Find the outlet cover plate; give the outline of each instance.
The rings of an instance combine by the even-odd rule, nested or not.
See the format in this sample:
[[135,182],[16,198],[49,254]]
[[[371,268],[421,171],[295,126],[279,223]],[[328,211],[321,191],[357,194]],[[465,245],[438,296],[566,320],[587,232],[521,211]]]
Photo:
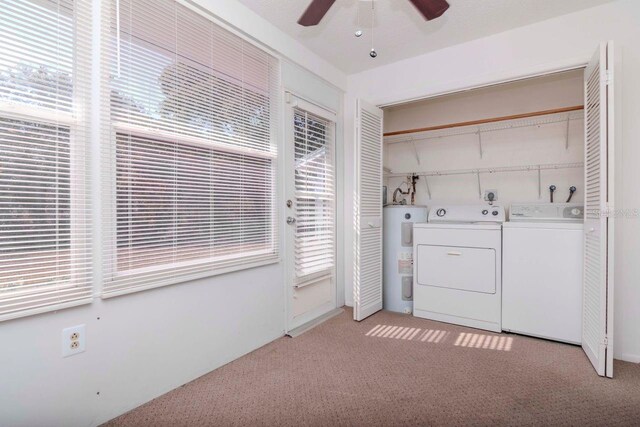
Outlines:
[[62,357],[68,357],[85,351],[86,347],[86,328],[84,324],[63,329],[61,337],[62,349]]

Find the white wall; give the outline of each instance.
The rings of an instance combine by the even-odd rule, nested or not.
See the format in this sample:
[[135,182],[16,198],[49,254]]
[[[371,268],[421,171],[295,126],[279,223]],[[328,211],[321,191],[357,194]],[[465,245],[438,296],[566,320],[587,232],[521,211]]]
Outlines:
[[[478,136],[474,134],[458,135],[434,139],[421,139],[422,133],[389,137],[385,139],[385,165],[395,173],[403,172],[489,168],[558,163],[578,163],[583,161],[584,122],[582,118],[570,121],[568,149],[566,142],[566,122],[488,132],[482,134],[483,157],[480,157]],[[389,132],[433,126],[579,105],[583,105],[583,71],[578,70],[531,79],[385,108],[385,132]],[[498,204],[507,207],[513,202],[549,201],[548,187],[552,184],[557,186],[555,202],[566,200],[571,185],[578,188],[571,201],[583,202],[583,168],[544,170],[540,173],[542,192],[539,198],[538,171],[480,174],[481,190],[497,190]],[[427,178],[431,195],[429,199],[425,177],[421,177],[417,184],[416,204],[425,205],[456,203],[480,203],[477,178],[475,174],[463,175],[436,176]],[[385,179],[388,190],[388,199],[391,203],[393,190],[405,181],[406,177],[392,177]]]
[[[353,118],[355,99],[359,97],[379,105],[386,105],[474,87],[583,65],[588,61],[601,41],[613,40],[621,50],[622,64],[615,78],[621,99],[621,125],[617,132],[616,148],[617,152],[616,192],[620,197],[615,200],[616,208],[630,214],[618,216],[616,222],[615,245],[616,254],[615,327],[614,345],[616,358],[640,362],[640,276],[640,264],[635,261],[640,254],[640,219],[631,213],[640,206],[640,188],[636,185],[640,180],[640,120],[640,82],[638,78],[640,71],[640,2],[633,0],[619,0],[607,4],[462,44],[350,76],[345,104],[345,166],[347,171],[353,162]],[[352,302],[352,254],[346,251],[345,276],[347,304]],[[345,208],[345,223],[353,223],[351,200]],[[353,242],[353,235],[349,232],[346,248]],[[354,190],[351,186],[345,189],[347,195]]]
[[[92,304],[0,323],[0,425],[23,426],[93,426],[113,418],[243,355],[283,335],[285,324],[285,296],[283,262],[261,267],[104,300],[96,298]],[[340,87],[347,80],[345,76],[237,2],[229,0],[200,0],[224,21],[238,26],[240,31],[270,43],[271,51],[293,57],[282,62],[282,85],[339,112],[343,103]],[[86,323],[86,352],[69,358],[61,358],[61,332],[63,328]],[[95,195],[95,249],[100,247],[100,219],[99,193]],[[100,281],[100,252],[94,249],[96,287]],[[100,157],[94,159],[95,178],[99,177]],[[95,152],[99,154],[99,137],[93,140]],[[278,171],[282,188],[282,170]],[[94,105],[101,105],[97,95]],[[92,121],[99,125],[97,114]]]
[[[284,326],[284,294],[281,264],[157,289],[102,301],[98,299],[91,305],[4,322],[0,326],[0,379],[0,419],[2,425],[29,426],[47,425],[82,426],[97,425],[210,371],[282,335]],[[86,352],[69,358],[61,358],[61,329],[78,324],[86,324]]]

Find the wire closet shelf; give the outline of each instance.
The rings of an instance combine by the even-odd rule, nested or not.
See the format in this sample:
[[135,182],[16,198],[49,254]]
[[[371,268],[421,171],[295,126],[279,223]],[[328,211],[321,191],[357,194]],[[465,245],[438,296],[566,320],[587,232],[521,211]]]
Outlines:
[[[565,134],[565,149],[569,144],[569,125],[571,121],[585,119],[582,106],[551,110],[501,118],[489,119],[474,122],[446,125],[428,128],[387,133],[384,140],[385,144],[409,143],[413,144],[417,162],[420,164],[416,143],[429,140],[461,135],[477,135],[480,154],[483,157],[482,142],[482,134],[491,132],[528,127],[535,127],[557,123],[566,123]],[[569,163],[535,164],[515,166],[494,167],[452,170],[412,171],[397,172],[385,167],[385,176],[389,178],[416,175],[423,177],[474,174],[487,174],[509,172],[539,172],[545,170],[579,168],[584,166],[582,162]]]

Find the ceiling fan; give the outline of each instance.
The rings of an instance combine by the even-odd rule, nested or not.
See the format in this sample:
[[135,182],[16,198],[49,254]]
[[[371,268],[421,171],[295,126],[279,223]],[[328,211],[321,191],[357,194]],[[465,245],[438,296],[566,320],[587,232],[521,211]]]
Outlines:
[[[334,3],[336,0],[312,0],[307,8],[298,21],[298,24],[305,26],[316,26],[322,19]],[[409,0],[418,10],[426,20],[432,20],[441,16],[449,7],[449,3],[444,0]]]

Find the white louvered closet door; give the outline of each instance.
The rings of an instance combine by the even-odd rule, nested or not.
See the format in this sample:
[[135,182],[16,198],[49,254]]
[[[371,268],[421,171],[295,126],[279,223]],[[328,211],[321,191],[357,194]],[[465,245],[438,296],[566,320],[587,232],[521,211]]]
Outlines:
[[354,319],[360,321],[382,309],[382,162],[383,132],[383,113],[381,109],[358,100],[356,108],[355,183],[356,192],[355,197],[355,217],[354,290]]
[[585,71],[585,216],[583,304],[583,329],[582,347],[599,375],[613,377],[613,367],[613,219],[610,215],[613,198],[613,55],[612,44],[603,43],[595,54]]

